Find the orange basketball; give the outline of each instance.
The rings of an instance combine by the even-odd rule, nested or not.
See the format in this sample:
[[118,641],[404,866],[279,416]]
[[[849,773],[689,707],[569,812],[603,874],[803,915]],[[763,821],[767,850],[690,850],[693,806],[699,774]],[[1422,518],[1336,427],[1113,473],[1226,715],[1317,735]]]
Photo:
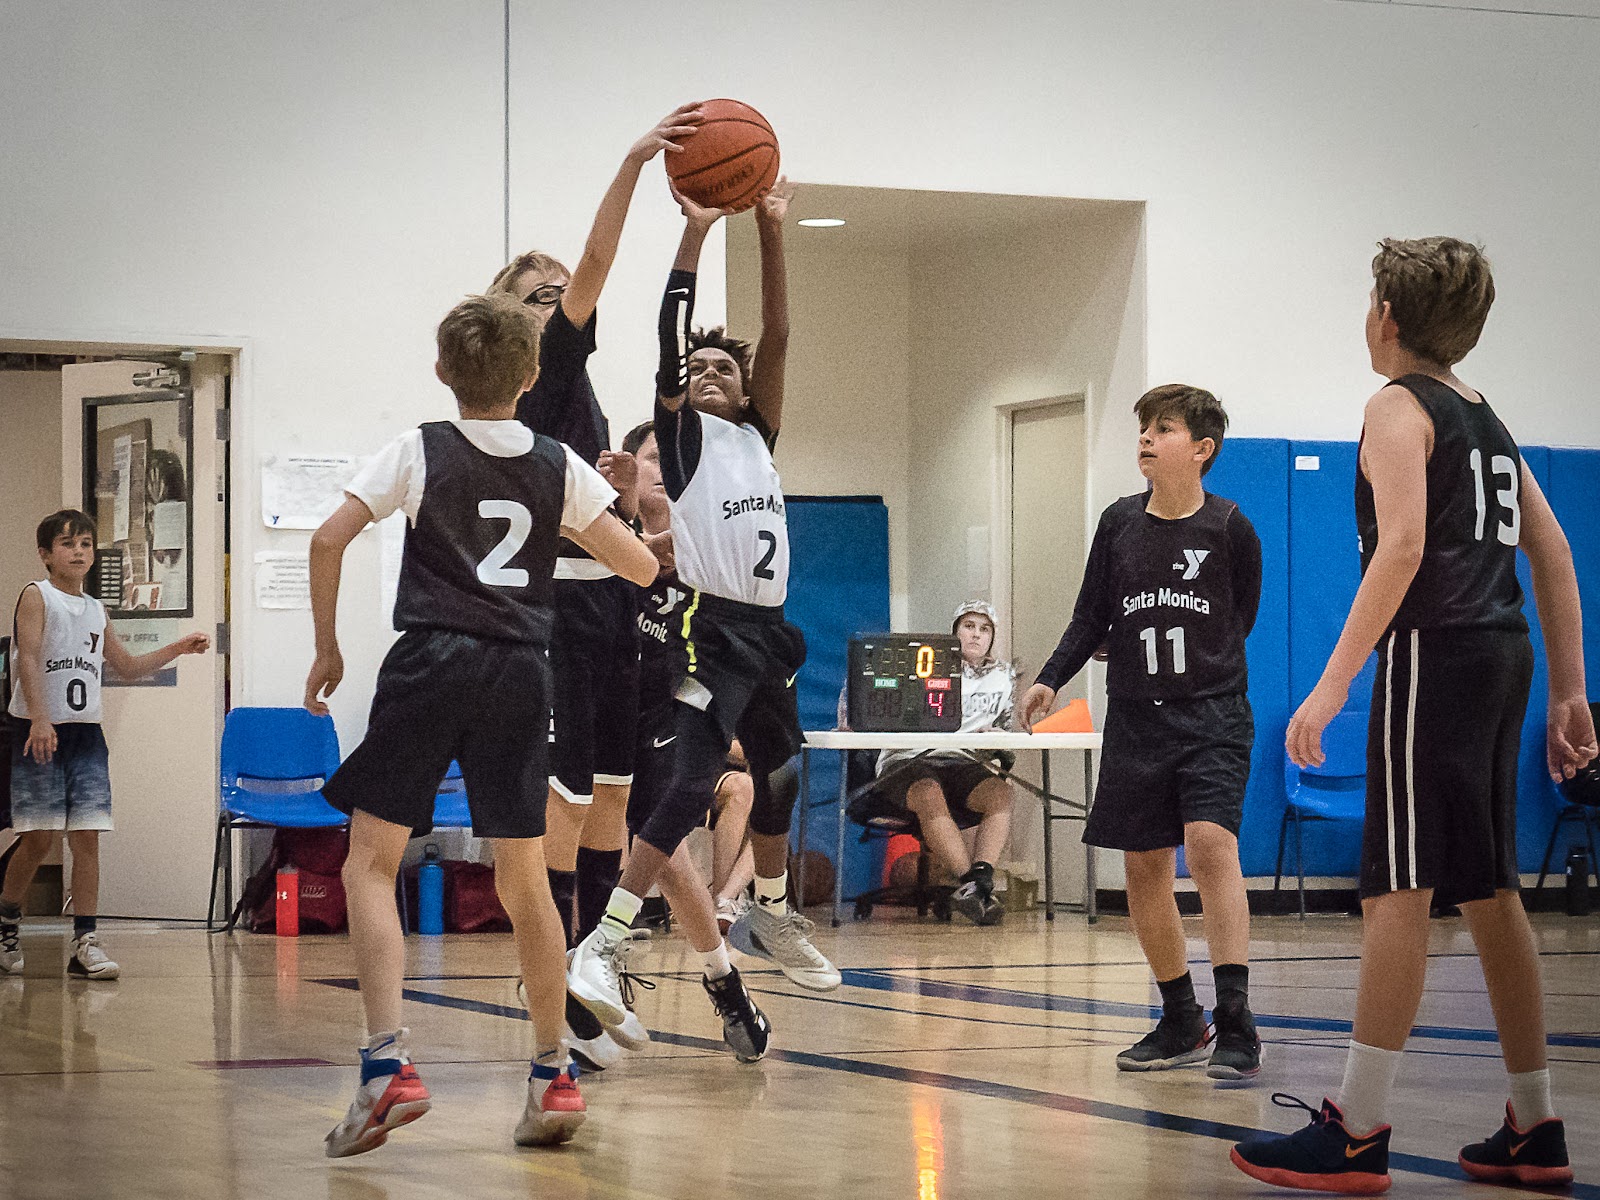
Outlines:
[[776,181],[779,171],[779,149],[773,128],[756,109],[732,99],[712,99],[700,106],[705,118],[694,132],[678,140],[683,151],[666,155],[666,169],[681,193],[701,206],[741,212],[751,208]]

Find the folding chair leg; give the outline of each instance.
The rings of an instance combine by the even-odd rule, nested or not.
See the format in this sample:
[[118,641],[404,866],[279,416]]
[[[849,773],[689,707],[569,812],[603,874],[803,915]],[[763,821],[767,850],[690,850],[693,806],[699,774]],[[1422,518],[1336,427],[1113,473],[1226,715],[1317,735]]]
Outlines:
[[1301,920],[1305,920],[1307,914],[1305,894],[1305,880],[1303,862],[1303,835],[1302,826],[1303,820],[1297,811],[1295,821],[1296,863],[1298,880],[1299,916]]
[[221,870],[225,817],[220,813],[214,839],[213,865],[210,880],[210,889],[208,895],[207,931],[216,932],[217,889]]
[[916,889],[916,906],[919,919],[926,916],[929,910],[929,885],[931,876],[930,867],[931,854],[925,843],[920,843]]
[[1291,809],[1286,806],[1280,824],[1280,833],[1277,854],[1274,883],[1274,895],[1280,891],[1287,832]]
[[1585,808],[1583,812],[1583,819],[1586,829],[1590,854],[1590,868],[1597,881],[1600,882],[1600,858],[1597,858],[1596,847],[1595,824],[1600,821],[1600,816],[1593,810]]
[[1566,808],[1557,814],[1542,862],[1539,877],[1535,887],[1536,895],[1542,891],[1549,873],[1550,861],[1553,855],[1562,826],[1567,819],[1571,808]]

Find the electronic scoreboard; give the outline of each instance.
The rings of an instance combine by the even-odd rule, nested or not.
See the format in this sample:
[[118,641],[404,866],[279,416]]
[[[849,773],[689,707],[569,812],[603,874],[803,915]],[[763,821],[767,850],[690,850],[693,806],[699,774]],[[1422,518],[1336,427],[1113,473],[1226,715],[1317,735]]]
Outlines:
[[952,634],[885,634],[862,635],[850,640],[848,647],[847,718],[851,729],[864,732],[958,732],[962,721],[962,662],[959,640]]

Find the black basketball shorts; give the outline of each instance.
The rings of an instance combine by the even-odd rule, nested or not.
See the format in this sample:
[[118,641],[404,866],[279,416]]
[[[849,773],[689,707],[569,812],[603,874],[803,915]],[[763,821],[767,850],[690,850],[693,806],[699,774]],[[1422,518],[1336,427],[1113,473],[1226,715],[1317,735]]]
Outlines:
[[1254,741],[1253,717],[1247,697],[1237,694],[1186,700],[1110,699],[1107,710],[1098,783],[1082,840],[1093,846],[1137,852],[1182,846],[1186,823],[1203,821],[1213,823],[1238,836]]
[[762,608],[698,592],[684,618],[687,672],[676,693],[679,700],[712,716],[729,742],[737,736],[747,760],[772,772],[800,751],[803,741],[794,679],[806,661],[807,649],[802,631],[784,619],[783,608]]
[[637,606],[636,590],[627,580],[614,576],[596,580],[555,580],[555,617],[550,656],[554,682],[550,731],[553,788],[572,804],[592,804],[595,783],[624,786],[633,782],[636,721],[639,707],[639,661],[636,622]]
[[1363,834],[1360,887],[1362,897],[1418,888],[1433,888],[1435,903],[1445,905],[1492,898],[1496,890],[1520,887],[1515,840],[1518,757],[1533,670],[1533,651],[1526,631],[1488,630],[1406,630],[1390,632],[1380,644],[1368,729],[1366,818]]
[[[647,706],[640,714],[635,759],[635,774],[626,809],[629,832],[637,836],[663,795],[672,777],[677,736],[675,714],[679,702],[670,699]],[[731,775],[745,771],[729,755],[713,787],[713,797]],[[717,814],[713,807],[708,823],[714,828]]]
[[379,673],[366,735],[322,789],[330,804],[347,814],[359,809],[390,823],[409,826],[417,837],[431,830],[436,793],[452,759],[460,763],[475,835],[488,838],[535,838],[544,834],[547,791],[549,666],[544,647],[441,630],[415,630],[404,633],[389,651]]
[[968,806],[967,801],[977,787],[997,776],[984,764],[965,755],[929,754],[910,760],[890,760],[873,790],[873,796],[889,811],[908,816],[907,797],[912,785],[921,780],[931,780],[939,785],[953,820],[959,829],[973,828],[981,823],[983,814]]

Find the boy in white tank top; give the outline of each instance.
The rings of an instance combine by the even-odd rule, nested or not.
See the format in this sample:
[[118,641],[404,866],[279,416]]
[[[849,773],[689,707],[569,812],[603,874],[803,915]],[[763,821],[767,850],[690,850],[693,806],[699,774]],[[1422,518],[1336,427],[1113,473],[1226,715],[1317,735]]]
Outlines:
[[153,653],[133,657],[113,635],[103,604],[82,589],[95,557],[95,524],[84,512],[62,509],[40,522],[36,541],[47,578],[28,584],[19,598],[14,618],[15,690],[10,702],[12,828],[21,836],[0,883],[0,973],[22,974],[24,963],[18,928],[22,901],[41,863],[63,830],[72,853],[71,891],[74,913],[74,944],[67,974],[100,981],[118,978],[119,967],[99,948],[96,931],[99,832],[112,829],[107,749],[101,726],[102,673],[108,668],[125,680],[152,674],[185,653],[203,653],[210,646],[208,636],[194,632]]

